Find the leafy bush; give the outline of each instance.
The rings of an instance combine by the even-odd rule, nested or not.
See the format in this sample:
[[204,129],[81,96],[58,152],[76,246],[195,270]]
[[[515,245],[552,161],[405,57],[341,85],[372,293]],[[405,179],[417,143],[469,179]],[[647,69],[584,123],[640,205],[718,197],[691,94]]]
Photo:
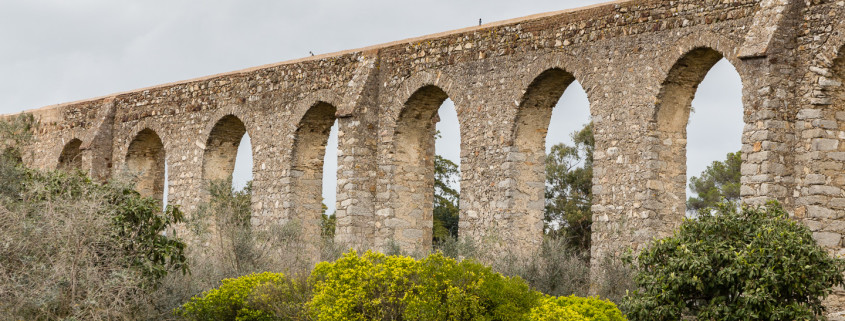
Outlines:
[[392,256],[369,252],[359,257],[356,252],[349,252],[334,263],[319,263],[310,277],[314,288],[314,296],[308,305],[313,317],[320,320],[525,320],[528,312],[536,303],[541,295],[529,289],[527,284],[521,279],[504,277],[481,264],[466,260],[459,263],[440,254],[434,254],[420,261],[408,257]]
[[621,312],[614,303],[594,297],[595,298],[585,298],[573,296],[566,297],[545,297],[540,305],[531,310],[528,320],[535,321],[576,321],[580,320],[589,321],[622,321],[626,320]]
[[280,291],[281,296],[290,292],[290,284],[282,273],[263,272],[265,273],[252,274],[232,279],[223,279],[221,287],[204,292],[200,297],[194,297],[175,312],[189,320],[215,320],[226,321],[230,320],[247,321],[277,320],[273,313],[251,306],[249,300],[254,299],[265,303],[271,301],[268,288]]
[[162,234],[168,226],[181,221],[182,215],[176,207],[169,207],[163,213],[160,203],[149,198],[143,198],[128,185],[117,181],[101,184],[93,181],[81,172],[43,172],[24,168],[21,164],[2,161],[0,167],[4,182],[7,175],[20,180],[0,194],[0,312],[15,319],[83,319],[88,320],[111,319],[136,319],[148,305],[147,291],[158,286],[168,272],[176,270],[187,271],[183,242]]
[[844,263],[841,259],[833,258],[817,245],[808,228],[791,219],[776,202],[761,208],[744,207],[740,209],[724,203],[712,213],[705,211],[700,212],[698,220],[686,220],[678,231],[671,237],[656,241],[637,257],[638,274],[635,280],[640,289],[626,297],[623,308],[632,320],[678,320],[685,316],[695,316],[701,320],[813,320],[825,310],[820,300],[831,292],[831,287],[843,284]]
[[334,263],[319,263],[308,279],[286,278],[281,274],[267,273],[253,274],[234,279],[225,279],[220,287],[193,298],[177,310],[177,314],[191,320],[437,320],[586,320],[615,321],[626,320],[612,302],[595,298],[563,297],[543,296],[538,292],[530,290],[526,282],[517,277],[509,278],[494,272],[489,268],[469,260],[460,262],[437,253],[420,260],[402,256],[391,256],[370,252],[360,255],[351,250]]

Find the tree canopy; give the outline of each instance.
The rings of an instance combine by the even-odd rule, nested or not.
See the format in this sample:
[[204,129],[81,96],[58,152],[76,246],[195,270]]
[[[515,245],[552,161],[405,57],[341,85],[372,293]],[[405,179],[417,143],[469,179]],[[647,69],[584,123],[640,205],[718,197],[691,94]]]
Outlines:
[[723,201],[735,203],[740,200],[741,174],[741,152],[728,153],[726,157],[725,161],[715,161],[709,166],[697,177],[694,176],[690,178],[689,186],[694,196],[689,197],[687,201],[687,210],[692,211],[698,211],[707,208],[711,208]]
[[460,194],[454,187],[460,177],[460,172],[457,165],[453,162],[436,154],[435,161],[434,213],[433,240],[438,243],[450,237],[455,239],[458,233],[459,211],[459,204]]
[[590,231],[592,220],[591,206],[592,202],[592,178],[593,156],[595,141],[593,135],[592,122],[580,130],[572,133],[574,147],[561,143],[553,146],[545,161],[546,173],[545,205],[544,216],[545,230],[547,234],[566,238],[569,244],[584,251],[589,251],[590,245]]

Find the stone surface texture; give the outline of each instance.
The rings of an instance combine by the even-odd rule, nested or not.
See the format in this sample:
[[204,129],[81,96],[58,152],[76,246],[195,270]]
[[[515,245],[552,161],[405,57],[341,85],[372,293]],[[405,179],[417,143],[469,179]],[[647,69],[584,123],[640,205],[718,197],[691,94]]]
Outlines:
[[162,190],[164,162],[168,163],[170,201],[190,214],[203,199],[206,180],[229,176],[241,134],[250,134],[254,164],[253,226],[260,227],[299,219],[312,241],[319,237],[322,160],[329,129],[336,119],[339,125],[337,239],[359,248],[382,249],[393,242],[410,251],[431,248],[434,123],[437,108],[448,97],[455,103],[461,130],[461,190],[460,235],[523,251],[537,248],[542,238],[544,140],[552,108],[571,81],[578,80],[588,94],[596,141],[593,187],[593,261],[620,254],[628,248],[639,249],[655,237],[667,236],[681,223],[685,210],[686,126],[695,89],[712,66],[724,57],[736,68],[743,82],[742,198],[749,205],[777,199],[812,229],[819,243],[837,254],[845,254],[845,22],[845,0],[632,0],[543,14],[365,48],[295,60],[29,111],[41,121],[35,140],[24,155],[26,163],[44,169],[78,167],[101,179],[135,171],[143,194],[154,195]]

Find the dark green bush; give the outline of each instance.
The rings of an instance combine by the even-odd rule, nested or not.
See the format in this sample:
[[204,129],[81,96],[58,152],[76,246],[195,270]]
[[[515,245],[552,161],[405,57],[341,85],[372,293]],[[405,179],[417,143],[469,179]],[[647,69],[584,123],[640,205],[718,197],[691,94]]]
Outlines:
[[808,228],[790,218],[777,203],[772,203],[760,208],[721,205],[716,210],[701,212],[698,220],[686,220],[674,236],[656,241],[637,257],[638,274],[635,279],[639,289],[626,298],[622,308],[632,320],[678,320],[685,316],[695,316],[700,320],[814,320],[825,311],[821,300],[832,291],[830,287],[843,284],[843,260],[832,257],[817,245]]

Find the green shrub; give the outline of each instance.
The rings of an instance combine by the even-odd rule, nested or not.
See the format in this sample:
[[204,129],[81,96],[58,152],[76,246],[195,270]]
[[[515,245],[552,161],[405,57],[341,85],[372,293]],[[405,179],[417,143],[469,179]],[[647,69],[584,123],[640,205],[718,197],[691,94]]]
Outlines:
[[596,298],[585,298],[573,296],[566,297],[545,297],[540,305],[532,309],[528,320],[535,321],[577,321],[581,320],[588,321],[622,321],[626,320],[621,311],[617,308],[615,304],[609,301]]
[[522,279],[504,277],[487,267],[469,260],[459,263],[440,254],[434,254],[420,261],[408,257],[392,256],[369,252],[361,256],[354,252],[349,252],[334,263],[319,263],[312,274],[311,279],[315,294],[308,305],[313,318],[321,320],[526,320],[527,313],[538,301],[540,294],[530,290]]
[[140,319],[149,305],[148,291],[157,288],[168,273],[179,270],[187,272],[183,241],[162,234],[170,226],[181,221],[182,214],[174,207],[168,207],[163,213],[160,202],[142,197],[127,185],[119,182],[96,183],[80,171],[66,172],[61,171],[43,172],[0,160],[0,178],[15,177],[15,184],[5,184],[7,188],[0,193],[0,309],[2,316],[17,320],[105,320]]
[[[271,312],[257,308],[249,303],[253,300],[265,303],[271,300],[266,294],[269,287],[284,293],[288,293],[290,284],[282,273],[263,272],[265,273],[256,273],[232,279],[223,279],[221,287],[204,292],[200,297],[195,297],[178,309],[175,313],[190,320],[215,320],[226,321],[230,320],[249,321],[278,320]],[[263,294],[254,297],[253,292]]]
[[722,205],[712,212],[701,212],[698,220],[686,220],[678,231],[671,237],[656,241],[637,257],[638,275],[634,278],[639,288],[626,298],[622,306],[632,320],[678,320],[685,316],[695,316],[700,320],[813,320],[825,310],[820,300],[831,292],[831,287],[843,284],[843,260],[831,257],[816,243],[809,229],[798,222],[791,220],[777,203],[770,203],[762,208],[743,207],[740,211],[734,206]]

